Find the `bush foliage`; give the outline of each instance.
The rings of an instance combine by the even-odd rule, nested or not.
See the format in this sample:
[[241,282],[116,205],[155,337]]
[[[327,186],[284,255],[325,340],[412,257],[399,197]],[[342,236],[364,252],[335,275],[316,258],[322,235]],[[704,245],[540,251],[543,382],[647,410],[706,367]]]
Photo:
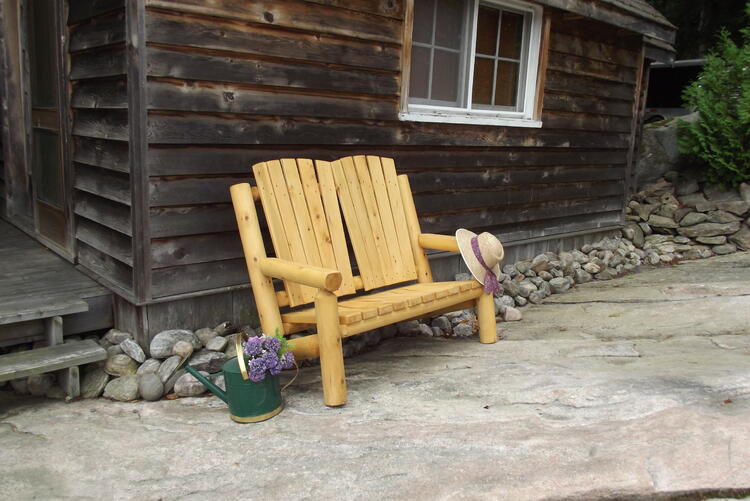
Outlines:
[[[727,186],[735,186],[744,181],[750,180],[750,25],[741,30],[743,42],[740,46],[732,41],[726,31],[721,32],[717,45],[707,56],[705,65],[697,80],[686,88],[683,95],[687,107],[700,113],[700,120],[690,124],[681,123],[679,145],[682,152],[696,156],[706,164],[706,179],[710,182]],[[750,18],[750,0],[745,8]]]

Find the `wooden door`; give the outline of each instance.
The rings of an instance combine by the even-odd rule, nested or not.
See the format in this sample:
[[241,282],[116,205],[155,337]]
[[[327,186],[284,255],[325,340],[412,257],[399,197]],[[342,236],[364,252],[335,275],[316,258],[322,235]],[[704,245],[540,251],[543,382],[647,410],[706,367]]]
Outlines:
[[45,242],[65,254],[72,255],[69,224],[68,193],[66,186],[65,163],[66,159],[64,119],[67,106],[63,101],[66,93],[61,75],[62,57],[62,43],[60,15],[62,7],[62,0],[26,0],[25,19],[25,30],[27,46],[30,114],[30,138],[29,157],[31,168],[35,218],[37,233]]

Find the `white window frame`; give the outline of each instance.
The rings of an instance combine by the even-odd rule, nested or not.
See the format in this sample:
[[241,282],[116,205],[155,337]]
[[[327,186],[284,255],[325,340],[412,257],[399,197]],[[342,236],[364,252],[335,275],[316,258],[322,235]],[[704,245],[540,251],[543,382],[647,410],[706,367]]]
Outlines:
[[[469,0],[471,18],[467,27],[468,43],[464,50],[466,62],[462,68],[466,73],[459,87],[464,88],[466,103],[465,107],[442,106],[409,102],[408,92],[410,74],[403,74],[403,89],[402,110],[399,114],[399,120],[409,121],[525,127],[538,128],[542,127],[542,121],[535,118],[535,112],[540,53],[542,41],[543,9],[538,5],[515,0]],[[472,108],[472,99],[478,10],[480,4],[520,11],[530,16],[528,44],[524,38],[520,76],[526,80],[523,84],[523,102],[522,111],[514,111],[498,109]],[[412,12],[411,25],[406,28],[412,31],[414,21]],[[409,45],[408,50],[411,51],[411,36],[408,35]]]

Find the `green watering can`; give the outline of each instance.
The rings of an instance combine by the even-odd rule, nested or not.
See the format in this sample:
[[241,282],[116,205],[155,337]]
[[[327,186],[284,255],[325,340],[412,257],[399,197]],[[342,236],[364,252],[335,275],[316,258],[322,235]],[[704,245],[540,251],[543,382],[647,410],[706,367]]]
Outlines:
[[263,381],[255,382],[250,380],[247,371],[247,366],[243,355],[242,338],[247,336],[243,333],[236,336],[235,342],[237,357],[226,361],[222,368],[224,376],[226,391],[221,389],[190,366],[185,365],[185,370],[192,375],[218,397],[228,404],[231,419],[240,423],[250,423],[263,421],[271,418],[281,412],[283,404],[279,382],[279,376],[267,374]]

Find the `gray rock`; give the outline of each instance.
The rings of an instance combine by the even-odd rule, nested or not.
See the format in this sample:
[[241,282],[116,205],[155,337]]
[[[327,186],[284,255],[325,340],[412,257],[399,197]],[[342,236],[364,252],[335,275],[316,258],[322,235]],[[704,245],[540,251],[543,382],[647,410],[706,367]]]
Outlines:
[[514,276],[518,273],[518,272],[514,265],[510,264],[502,266],[502,272],[512,278]]
[[711,237],[697,237],[696,240],[697,242],[708,245],[721,245],[727,242],[727,236],[713,236]]
[[161,366],[161,361],[151,358],[148,359],[137,369],[136,374],[141,376],[147,374],[156,374]]
[[176,355],[186,359],[190,357],[193,353],[194,349],[193,345],[189,342],[185,341],[177,341],[172,348],[172,355]]
[[171,393],[177,380],[185,374],[188,373],[183,369],[179,369],[168,379],[164,383],[164,395]]
[[223,373],[219,373],[221,374],[209,374],[208,379],[222,390],[226,391],[225,379]]
[[530,265],[530,269],[537,273],[541,271],[548,271],[551,267],[550,262],[550,258],[545,254],[540,254],[535,257],[532,261]]
[[553,278],[549,283],[551,290],[552,294],[560,293],[564,292],[570,288],[570,282],[565,278]]
[[457,281],[469,281],[473,280],[473,276],[470,273],[462,272],[454,275],[454,280]]
[[417,335],[428,337],[432,337],[433,335],[433,331],[431,327],[426,324],[420,322],[419,327],[419,334]]
[[119,401],[132,401],[138,399],[139,385],[139,376],[133,375],[127,375],[113,379],[105,386],[103,397]]
[[723,210],[715,210],[708,213],[708,221],[715,223],[729,223],[737,221],[741,221],[741,218]]
[[675,184],[675,192],[677,196],[682,196],[691,194],[699,191],[699,185],[695,179],[679,178]]
[[689,238],[682,236],[677,236],[673,238],[673,241],[678,244],[689,244],[691,240]]
[[181,363],[183,359],[179,356],[175,355],[168,358],[162,362],[157,372],[157,374],[160,378],[162,382],[166,382],[174,373]]
[[[209,340],[219,335],[214,329],[208,328],[202,328],[195,331],[195,335],[201,342],[204,346]],[[193,347],[196,349],[198,347]]]
[[740,228],[740,222],[722,223],[709,223],[707,222],[688,227],[679,228],[678,232],[682,235],[688,237],[693,238],[701,236],[706,236],[729,235],[737,232]]
[[[440,329],[442,331],[447,334],[451,333],[452,327],[450,320],[445,316],[441,315],[433,319],[431,323],[431,327]],[[494,297],[495,305],[500,298]]]
[[27,381],[27,378],[21,378],[15,379],[10,381],[10,385],[15,392],[20,395],[28,395],[29,393]]
[[[542,283],[546,282],[543,278],[539,277],[532,277],[527,280],[530,282],[538,289]],[[550,274],[549,279],[553,278]]]
[[732,234],[729,238],[729,241],[736,245],[744,250],[750,250],[750,228],[743,225],[741,229],[736,233]]
[[692,226],[697,224],[702,223],[708,220],[708,215],[703,213],[695,212],[690,212],[682,218],[678,223],[682,226]]
[[616,276],[616,270],[614,270],[610,268],[607,268],[595,275],[596,280],[610,280]]
[[81,395],[84,398],[98,398],[104,390],[109,380],[110,376],[100,367],[93,367],[92,369],[86,370],[80,383]]
[[582,264],[582,265],[588,262],[589,260],[588,256],[584,253],[576,249],[576,250],[571,251],[571,255],[572,255],[575,262]]
[[47,398],[54,399],[65,399],[67,396],[60,386],[59,384],[53,384],[48,390],[45,395]]
[[409,321],[400,322],[396,324],[398,330],[398,334],[405,336],[411,336],[419,334],[419,320],[411,320]]
[[717,202],[734,201],[742,200],[740,196],[737,192],[725,189],[719,186],[713,185],[706,185],[703,190],[704,193],[707,199],[713,201]]
[[706,202],[704,203],[697,203],[695,206],[695,210],[699,212],[704,212],[704,213],[712,211],[717,209],[717,206],[715,202]]
[[432,331],[432,336],[435,337],[442,337],[447,335],[444,331],[439,328],[435,327],[430,327],[430,328]]
[[217,333],[218,336],[226,336],[230,334],[236,333],[238,330],[237,326],[236,326],[230,322],[226,321],[219,324],[212,329]]
[[718,209],[740,216],[747,214],[750,209],[750,203],[743,201],[729,201],[727,202],[717,202],[716,204]]
[[502,315],[504,312],[506,307],[511,307],[515,305],[515,302],[512,297],[507,295],[502,296],[494,298],[495,310],[495,315]]
[[505,312],[503,316],[506,322],[514,321],[518,321],[522,320],[522,315],[521,311],[516,308],[512,307],[508,307]]
[[637,224],[641,229],[643,231],[644,235],[648,235],[652,234],[653,231],[651,227],[645,222],[641,222]]
[[540,284],[538,293],[539,292],[542,296],[544,298],[550,296],[552,292],[551,293],[551,288],[548,282],[545,281]]
[[527,280],[523,280],[519,285],[519,295],[523,297],[528,298],[531,293],[537,290],[537,287],[531,282]]
[[675,220],[675,214],[679,207],[679,206],[673,203],[663,203],[660,207],[655,214],[658,215]]
[[576,270],[575,275],[575,281],[580,284],[590,282],[592,279],[592,275],[584,270]]
[[517,269],[518,273],[525,274],[530,268],[531,261],[532,260],[529,259],[521,261],[515,263],[516,271]]
[[[538,278],[544,281],[548,281],[554,278],[550,272],[546,271],[542,271],[538,274]],[[540,285],[536,284],[538,288],[538,286]]]
[[741,199],[746,202],[750,204],[750,183],[741,183],[739,187],[739,191]]
[[227,345],[227,338],[220,336],[216,336],[208,341],[206,344],[206,349],[212,351],[224,351]]
[[136,373],[138,366],[136,362],[126,354],[117,354],[107,359],[104,368],[105,372],[112,376],[118,377],[122,376],[133,375]]
[[132,333],[112,328],[104,335],[104,339],[112,345],[116,345],[127,339],[132,340],[133,338]]
[[537,291],[533,291],[528,297],[528,302],[532,303],[533,304],[539,304],[543,302],[544,296],[541,292]]
[[139,363],[143,363],[146,359],[145,354],[140,346],[134,340],[130,339],[124,339],[119,345],[125,354],[129,356],[134,360]]
[[526,305],[528,301],[526,300],[528,299],[521,297],[523,296],[516,296],[515,295],[514,300],[517,306],[521,306],[521,307]]
[[56,379],[54,375],[50,373],[44,373],[42,374],[38,374],[32,375],[27,378],[27,388],[30,395],[38,397],[45,396],[48,391],[56,381]]
[[502,284],[505,294],[512,296],[518,296],[520,292],[519,286],[519,282],[515,280],[506,279]]
[[645,236],[641,227],[637,224],[631,223],[627,223],[623,229],[623,233],[624,237],[631,241],[635,247],[642,248],[644,244],[645,240]]
[[227,358],[223,352],[219,352],[206,350],[203,350],[193,355],[189,362],[191,366],[197,370],[212,373],[219,372]]
[[[207,388],[190,374],[188,373],[182,375],[179,379],[177,379],[174,385],[174,391],[178,396],[185,397],[190,397],[204,394],[207,390]],[[204,376],[208,376],[208,373],[203,371],[198,371]]]
[[122,348],[119,344],[117,345],[112,345],[106,348],[107,354],[108,357],[112,357],[119,354],[123,354],[123,352]]
[[140,378],[138,386],[139,393],[141,398],[147,401],[155,401],[160,399],[164,393],[164,384],[157,374],[150,373],[142,376]]
[[650,216],[648,220],[649,225],[653,228],[660,228],[675,229],[680,227],[672,218],[657,215],[653,214],[655,215]]
[[636,211],[641,220],[647,221],[652,214],[659,208],[659,204],[645,204],[638,207]]
[[686,206],[695,208],[699,204],[704,204],[708,202],[703,193],[698,192],[690,195],[679,196],[678,199],[680,203]]
[[179,329],[175,329],[159,332],[152,340],[150,346],[150,353],[152,358],[166,358],[172,356],[172,349],[178,341],[185,341],[191,343],[194,350],[200,349],[202,345],[201,342],[192,331]]
[[461,323],[453,327],[453,337],[467,337],[471,336],[475,334],[475,327],[468,323]]
[[586,263],[583,267],[583,270],[589,273],[594,274],[598,273],[600,272],[602,267],[595,263],[591,262],[588,262],[590,263]]

